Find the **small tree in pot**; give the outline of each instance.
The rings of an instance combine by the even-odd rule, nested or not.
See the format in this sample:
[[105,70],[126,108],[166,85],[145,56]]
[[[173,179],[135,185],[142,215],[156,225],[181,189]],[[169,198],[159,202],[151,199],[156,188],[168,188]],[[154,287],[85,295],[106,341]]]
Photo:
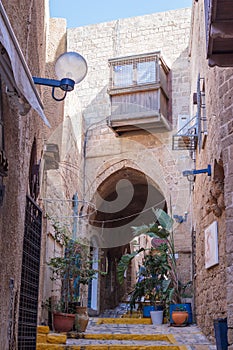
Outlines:
[[[136,303],[146,299],[145,304],[149,302],[153,309],[158,307],[165,309],[169,295],[169,276],[171,268],[167,251],[168,251],[168,246],[165,239],[169,233],[161,227],[155,224],[148,226],[144,225],[140,227],[134,227],[133,229],[136,235],[146,234],[149,228],[154,231],[153,236],[155,235],[161,239],[160,243],[156,248],[152,247],[148,249],[142,248],[131,254],[127,254],[122,257],[118,265],[117,273],[119,282],[123,284],[125,273],[132,259],[137,255],[143,252],[144,254],[143,262],[140,268],[138,278],[133,290],[130,294],[130,304],[131,312]],[[144,310],[148,309],[149,305],[144,305]],[[145,310],[144,317],[147,313]]]
[[[52,257],[47,264],[51,270],[51,280],[59,282],[61,287],[60,300],[54,305],[52,307],[54,318],[56,317],[57,313],[61,314],[66,314],[66,319],[68,314],[77,314],[77,306],[81,304],[83,307],[84,300],[83,295],[85,291],[80,289],[84,286],[87,286],[92,279],[96,278],[96,274],[101,271],[92,268],[93,260],[89,246],[76,240],[70,238],[66,228],[61,226],[59,223],[53,221],[52,224],[55,233],[54,236],[55,240],[63,246],[63,255],[61,256]],[[61,332],[61,329],[56,329],[56,324],[54,329]],[[74,322],[74,315],[73,317],[73,324]]]

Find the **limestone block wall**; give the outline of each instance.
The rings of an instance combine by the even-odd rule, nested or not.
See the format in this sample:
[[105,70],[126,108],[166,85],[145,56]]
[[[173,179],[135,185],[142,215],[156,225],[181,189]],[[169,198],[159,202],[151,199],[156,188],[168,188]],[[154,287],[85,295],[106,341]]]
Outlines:
[[[172,82],[173,122],[175,126],[178,114],[189,114],[189,106],[187,102],[189,98],[189,86],[188,63],[187,58],[190,28],[190,9],[184,9],[124,19],[76,28],[68,29],[67,34],[67,40],[68,50],[73,50],[78,52],[86,58],[88,66],[88,76],[76,88],[77,97],[81,102],[82,109],[86,124],[89,125],[106,118],[110,113],[109,97],[107,91],[109,76],[108,59],[119,57],[152,52],[161,50],[163,56],[167,64],[172,70]],[[76,106],[70,106],[69,112]]]
[[[43,140],[43,131],[45,127],[37,113],[31,109],[27,115],[23,116],[19,114],[18,107],[8,99],[5,93],[5,86],[3,82],[2,94],[3,100],[2,106],[4,125],[5,151],[9,163],[8,176],[3,180],[5,187],[5,193],[3,203],[0,209],[0,228],[1,280],[0,307],[1,320],[0,329],[1,349],[17,348],[18,309],[19,305],[20,285],[23,241],[24,231],[25,202],[29,187],[29,165],[32,145],[35,137],[37,144],[37,160],[39,161],[41,155]],[[3,0],[2,2],[29,68],[33,75],[45,76],[45,25],[44,20],[45,6],[44,1],[31,2],[27,0],[19,1],[7,1]],[[13,288],[10,290],[10,280],[13,281]]]
[[[55,246],[50,234],[54,232],[51,229],[51,220],[59,223],[62,227],[67,228],[67,234],[72,235],[73,223],[73,206],[72,199],[75,193],[81,198],[82,184],[77,181],[81,173],[79,164],[81,164],[81,149],[80,145],[82,138],[82,125],[79,120],[81,118],[79,105],[77,102],[73,112],[68,115],[64,107],[64,102],[57,102],[51,97],[51,88],[43,87],[43,96],[46,101],[46,106],[45,111],[49,118],[51,125],[51,129],[44,134],[44,139],[45,147],[42,156],[42,176],[41,201],[45,214],[52,218],[48,220],[44,219],[44,232],[42,244],[42,255],[40,281],[41,280],[39,302],[39,321],[41,322],[45,320],[47,316],[42,304],[51,296],[57,296],[59,289],[52,286],[50,279],[50,272],[47,265],[48,260],[62,250]],[[47,23],[48,27],[47,38],[46,76],[57,80],[54,69],[57,58],[62,54],[67,51],[66,42],[66,19],[51,18]],[[55,147],[57,151],[55,161],[51,166],[46,154],[46,145]],[[61,98],[65,94],[60,89],[56,89],[55,94],[56,98]],[[70,101],[74,104],[72,93],[71,91]]]
[[[78,52],[86,58],[88,66],[88,75],[75,89],[76,99],[81,107],[85,130],[85,151],[86,157],[83,161],[83,167],[85,171],[83,177],[85,185],[83,195],[86,199],[91,200],[99,184],[104,181],[104,177],[114,171],[114,165],[125,159],[133,162],[138,169],[142,169],[149,176],[159,184],[168,199],[171,194],[177,207],[173,209],[182,213],[187,210],[189,198],[186,194],[188,184],[181,174],[182,169],[189,164],[190,158],[188,153],[184,154],[172,151],[171,142],[172,133],[176,132],[177,115],[189,115],[189,101],[190,97],[188,49],[190,26],[190,9],[179,10],[114,21],[67,30],[67,48]],[[108,58],[151,52],[161,50],[163,57],[171,69],[172,88],[171,92],[173,131],[169,133],[141,136],[129,136],[125,138],[116,138],[112,131],[106,126],[106,119],[110,112],[110,99],[107,93],[109,75]],[[69,115],[73,113],[77,106],[70,102],[68,97],[66,104],[66,110]],[[153,159],[153,162],[148,162],[148,159]],[[186,227],[186,232],[190,229]],[[190,239],[188,244],[190,248]]]
[[[168,204],[170,213],[184,215],[185,211],[190,212],[190,193],[188,180],[182,176],[182,171],[193,166],[189,152],[172,151],[172,135],[177,132],[177,120],[179,115],[190,115],[190,84],[188,51],[191,15],[190,9],[178,10],[119,20],[93,25],[70,29],[67,32],[67,50],[79,52],[87,60],[88,68],[88,73],[85,79],[75,87],[74,94],[68,96],[65,105],[65,114],[70,117],[78,114],[77,110],[81,111],[80,119],[77,119],[75,130],[80,130],[84,132],[83,138],[80,138],[83,157],[80,164],[82,172],[77,180],[82,186],[82,197],[88,201],[94,201],[99,186],[104,183],[109,176],[126,167],[130,167],[144,173],[162,192]],[[172,128],[172,132],[138,135],[129,135],[117,138],[107,125],[106,120],[110,113],[110,98],[107,92],[109,81],[109,74],[108,59],[152,52],[160,51],[165,61],[171,69],[170,77],[171,81],[170,97]],[[187,222],[180,224],[175,223],[175,239],[181,267],[186,272],[184,277],[190,280],[192,275],[191,264],[191,252],[190,213]],[[85,222],[82,226],[89,232],[90,228]]]
[[[230,293],[231,277],[228,273],[232,267],[230,243],[231,231],[231,225],[227,224],[231,221],[232,193],[232,178],[230,170],[232,160],[229,153],[231,140],[230,121],[232,114],[232,103],[231,99],[232,83],[232,69],[215,68],[209,68],[206,60],[204,10],[202,3],[196,2],[193,9],[193,21],[192,25],[193,31],[191,39],[191,74],[193,78],[192,83],[192,93],[196,91],[196,86],[198,74],[205,79],[205,92],[207,127],[208,134],[205,145],[196,152],[197,161],[196,165],[197,169],[205,168],[209,163],[212,167],[212,174],[210,180],[205,174],[196,176],[193,194],[193,224],[196,236],[195,263],[196,276],[195,281],[195,298],[197,322],[207,336],[214,339],[214,319],[228,317],[228,322],[232,326],[232,320],[229,308],[232,303],[232,293]],[[205,244],[205,230],[213,221],[217,221],[218,229],[218,244],[219,264],[208,269],[205,268],[205,253],[207,248]]]
[[233,269],[233,230],[232,226],[233,220],[233,198],[232,194],[233,182],[233,155],[232,151],[233,137],[233,126],[232,122],[233,118],[233,102],[232,98],[233,84],[233,69],[227,69],[219,72],[218,76],[219,78],[218,94],[219,98],[219,116],[221,124],[220,132],[221,140],[223,161],[225,178],[224,179],[224,200],[226,209],[225,212],[226,216],[225,227],[225,241],[223,241],[224,249],[224,254],[226,254],[225,260],[226,288],[226,295],[227,313],[226,313],[228,325],[228,336],[229,350],[233,350],[233,317],[232,313],[233,297],[232,293],[233,277],[232,273]]

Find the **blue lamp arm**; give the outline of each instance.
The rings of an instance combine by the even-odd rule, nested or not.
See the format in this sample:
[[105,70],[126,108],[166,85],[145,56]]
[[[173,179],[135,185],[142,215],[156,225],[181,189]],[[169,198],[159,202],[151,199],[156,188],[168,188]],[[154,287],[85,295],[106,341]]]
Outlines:
[[33,80],[35,84],[48,86],[55,87],[60,87],[61,81],[59,80],[43,78],[37,77],[33,77]]
[[203,169],[187,170],[183,171],[183,176],[196,175],[202,173],[207,173],[208,176],[211,176],[211,165],[209,164],[207,168]]
[[67,92],[67,91],[71,91],[74,89],[75,81],[71,79],[67,78],[64,78],[60,80],[50,79],[37,77],[33,77],[33,79],[34,83],[40,85],[49,86],[54,88],[58,87]]

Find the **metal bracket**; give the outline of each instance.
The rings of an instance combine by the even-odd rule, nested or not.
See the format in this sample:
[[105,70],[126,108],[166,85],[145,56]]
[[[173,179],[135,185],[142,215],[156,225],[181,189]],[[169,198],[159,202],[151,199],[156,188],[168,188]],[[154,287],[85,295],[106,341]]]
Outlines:
[[195,175],[203,173],[207,173],[209,177],[210,175],[211,177],[211,165],[209,164],[207,168],[203,169],[199,169],[198,171],[197,169],[191,170],[187,170],[183,171],[183,176],[187,177],[191,175]]
[[173,218],[177,221],[175,222],[182,223],[187,221],[187,217],[188,213],[186,211],[184,217],[182,216],[177,215],[173,215]]

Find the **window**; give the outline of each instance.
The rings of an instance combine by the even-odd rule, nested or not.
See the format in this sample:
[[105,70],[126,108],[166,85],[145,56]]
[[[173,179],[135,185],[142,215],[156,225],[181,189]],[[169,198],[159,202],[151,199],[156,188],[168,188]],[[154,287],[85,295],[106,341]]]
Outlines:
[[156,82],[156,62],[154,61],[150,61],[146,62],[139,62],[137,66],[137,73],[138,71],[137,78],[137,84],[141,84],[154,83]]
[[131,64],[127,64],[125,65],[117,65],[113,67],[114,75],[114,86],[120,87],[122,86],[126,86],[133,85],[133,65]]
[[110,89],[119,88],[123,88],[132,87],[149,84],[154,84],[159,82],[159,57],[158,53],[153,53],[155,54],[150,54],[134,56],[128,58],[110,59],[109,62],[111,71],[110,78]]

